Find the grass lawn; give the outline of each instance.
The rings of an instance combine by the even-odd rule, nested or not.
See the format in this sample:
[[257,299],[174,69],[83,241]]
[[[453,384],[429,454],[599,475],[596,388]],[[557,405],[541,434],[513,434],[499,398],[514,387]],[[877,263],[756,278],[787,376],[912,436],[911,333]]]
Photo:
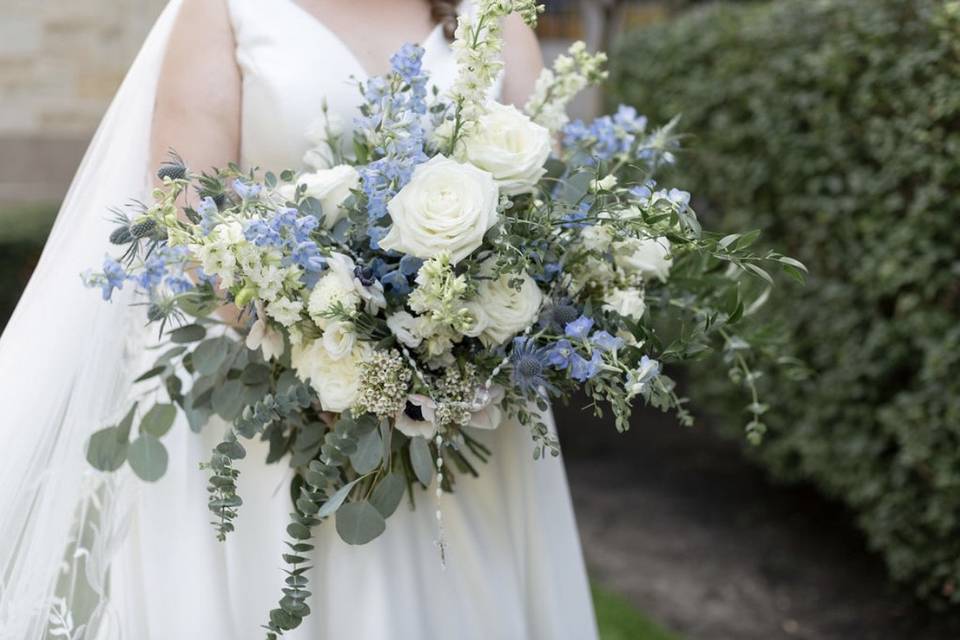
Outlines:
[[678,636],[664,629],[648,618],[635,608],[623,597],[595,586],[592,590],[600,633],[601,640],[681,640]]

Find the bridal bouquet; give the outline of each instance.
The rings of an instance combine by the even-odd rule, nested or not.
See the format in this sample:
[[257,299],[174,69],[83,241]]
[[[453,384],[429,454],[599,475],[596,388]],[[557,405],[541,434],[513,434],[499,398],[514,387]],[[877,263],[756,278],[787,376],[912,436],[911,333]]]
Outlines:
[[[799,273],[803,265],[785,256],[750,252],[756,234],[716,236],[701,231],[687,193],[655,184],[657,169],[674,161],[672,125],[655,131],[629,107],[589,124],[567,121],[564,108],[574,93],[603,78],[603,55],[590,55],[580,43],[542,75],[525,110],[487,101],[488,92],[501,68],[499,19],[513,9],[533,23],[539,10],[531,1],[486,1],[475,16],[462,18],[454,44],[461,73],[448,93],[429,90],[420,47],[406,46],[392,58],[392,72],[361,84],[362,109],[348,136],[334,117],[322,112],[309,135],[314,144],[301,170],[265,173],[232,167],[196,176],[175,156],[158,171],[161,182],[149,204],[119,211],[111,242],[125,250],[85,277],[108,301],[116,288],[135,286],[168,347],[138,382],[155,381],[146,411],[136,404],[121,422],[94,434],[87,456],[96,468],[113,472],[126,462],[143,480],[158,480],[168,464],[162,439],[181,411],[196,431],[216,414],[230,425],[209,461],[209,504],[220,539],[230,533],[241,505],[235,463],[246,456],[243,440],[269,441],[269,462],[294,467],[286,585],[267,626],[271,638],[297,626],[309,612],[306,570],[314,527],[333,516],[338,534],[349,544],[365,544],[380,535],[405,494],[413,502],[420,487],[452,493],[458,474],[478,475],[491,452],[477,435],[509,420],[530,431],[536,457],[558,454],[558,445],[543,419],[549,403],[582,391],[596,408],[609,407],[619,429],[626,430],[635,398],[691,421],[660,363],[689,359],[716,345],[729,353],[738,379],[752,389],[754,380],[736,330],[745,317],[744,275],[772,284],[765,262]],[[748,434],[761,435],[763,406],[753,393]],[[238,310],[238,331],[224,327],[216,313],[227,304]]]

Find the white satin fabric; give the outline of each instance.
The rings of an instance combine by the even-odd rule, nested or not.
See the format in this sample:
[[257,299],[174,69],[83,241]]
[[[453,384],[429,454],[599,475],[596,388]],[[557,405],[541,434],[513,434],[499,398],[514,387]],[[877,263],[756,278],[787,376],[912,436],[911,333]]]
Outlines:
[[[559,458],[534,462],[529,432],[509,422],[485,436],[495,455],[489,464],[480,466],[481,478],[459,477],[456,494],[441,499],[448,559],[444,569],[439,556],[433,491],[418,492],[415,511],[405,502],[389,521],[385,535],[364,547],[351,547],[339,540],[330,521],[319,527],[310,587],[312,615],[286,638],[320,640],[594,640],[598,635],[563,466]],[[141,640],[241,640],[263,637],[262,624],[280,596],[290,473],[284,464],[265,466],[266,445],[252,443],[240,468],[239,492],[244,500],[235,532],[223,543],[216,542],[207,509],[206,474],[197,468],[223,433],[224,424],[213,422],[198,437],[182,421],[164,439],[170,451],[171,468],[159,483],[140,486],[129,522],[129,534],[112,563],[110,590],[122,638]],[[329,110],[350,123],[360,98],[354,81],[367,77],[363,67],[339,38],[291,0],[229,0],[237,44],[237,56],[243,75],[242,155],[244,164],[276,169],[298,167],[309,144],[303,135],[326,101]],[[439,28],[424,41],[425,65],[442,89],[452,81],[455,63]]]

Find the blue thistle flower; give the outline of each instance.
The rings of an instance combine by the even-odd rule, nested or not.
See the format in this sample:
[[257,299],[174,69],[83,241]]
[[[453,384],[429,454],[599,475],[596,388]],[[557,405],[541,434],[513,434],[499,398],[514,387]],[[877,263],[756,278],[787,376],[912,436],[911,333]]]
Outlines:
[[517,388],[526,393],[532,392],[542,395],[547,392],[556,391],[555,387],[547,381],[546,376],[548,369],[548,355],[547,350],[537,346],[533,341],[525,337],[516,337],[513,341],[513,347],[510,358],[512,365],[512,379]]

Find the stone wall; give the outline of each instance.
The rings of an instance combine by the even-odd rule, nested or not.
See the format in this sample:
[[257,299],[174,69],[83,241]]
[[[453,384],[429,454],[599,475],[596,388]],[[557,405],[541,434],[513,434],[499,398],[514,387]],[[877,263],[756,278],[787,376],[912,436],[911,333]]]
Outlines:
[[0,22],[0,201],[55,200],[61,196],[89,138],[165,0],[4,0]]

